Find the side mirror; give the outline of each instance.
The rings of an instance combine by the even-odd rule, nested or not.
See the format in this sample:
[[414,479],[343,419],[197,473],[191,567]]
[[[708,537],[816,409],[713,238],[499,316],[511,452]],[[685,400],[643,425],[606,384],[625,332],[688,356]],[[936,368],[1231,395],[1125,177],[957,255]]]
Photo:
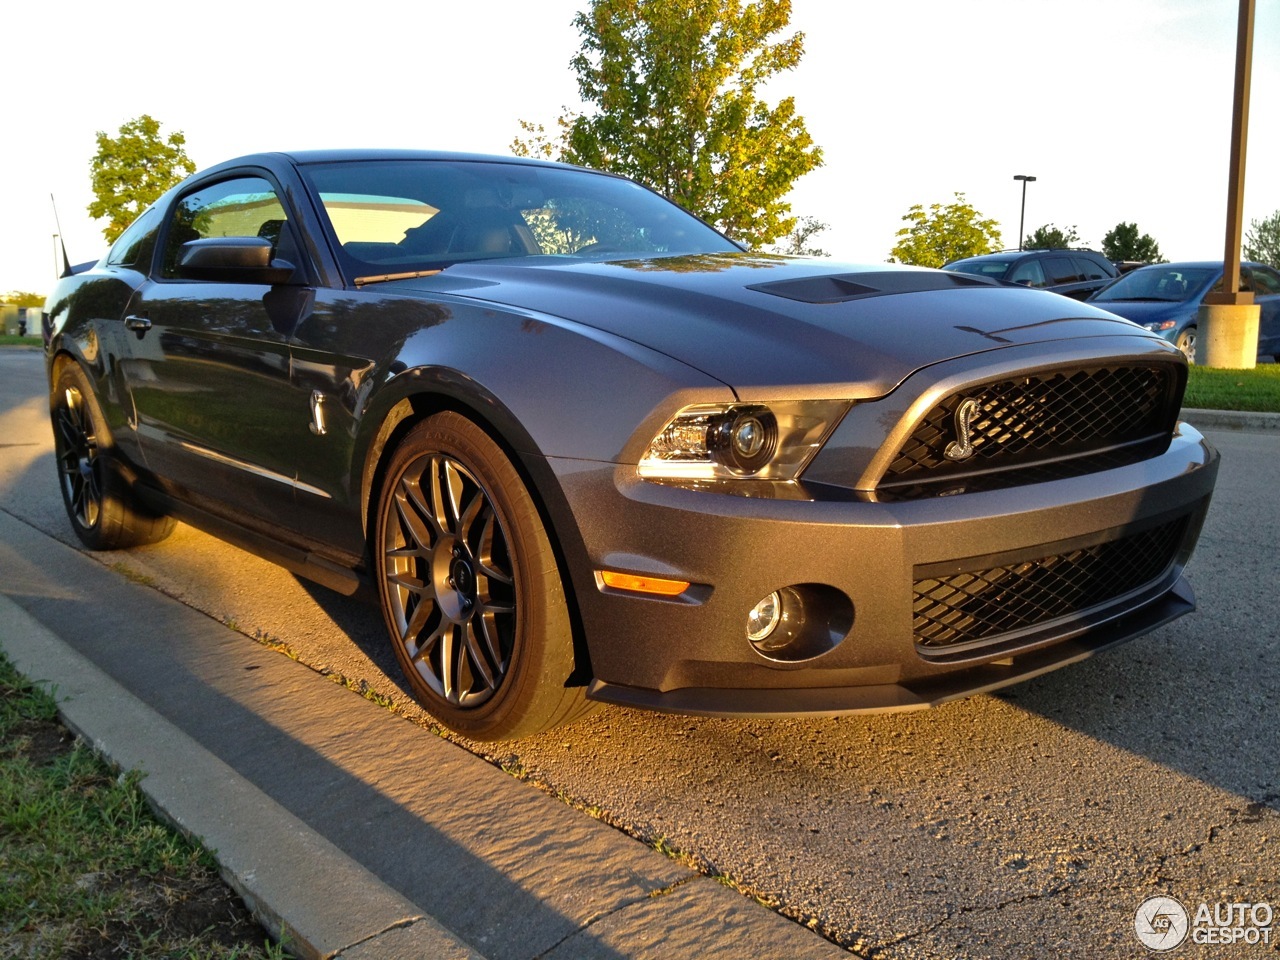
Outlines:
[[213,237],[193,240],[182,245],[177,270],[178,275],[186,279],[275,285],[287,283],[295,271],[294,264],[284,260],[271,258],[273,246],[269,240],[256,237]]

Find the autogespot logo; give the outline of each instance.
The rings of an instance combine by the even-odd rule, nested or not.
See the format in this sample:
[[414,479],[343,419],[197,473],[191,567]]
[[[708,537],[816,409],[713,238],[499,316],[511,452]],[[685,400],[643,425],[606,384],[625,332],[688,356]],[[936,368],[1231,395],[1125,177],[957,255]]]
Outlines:
[[1189,919],[1187,911],[1179,901],[1170,897],[1158,896],[1145,900],[1137,910],[1134,923],[1136,935],[1142,944],[1152,951],[1166,951],[1174,949],[1183,943],[1188,933]]

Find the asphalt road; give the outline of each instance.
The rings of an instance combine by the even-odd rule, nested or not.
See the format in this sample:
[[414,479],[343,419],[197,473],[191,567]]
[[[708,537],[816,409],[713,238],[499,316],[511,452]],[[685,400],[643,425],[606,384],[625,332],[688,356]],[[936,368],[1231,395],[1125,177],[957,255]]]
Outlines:
[[[800,721],[739,721],[681,718],[608,707],[581,724],[492,750],[492,760],[522,769],[532,783],[646,841],[662,844],[863,956],[903,958],[1056,957],[1137,957],[1146,953],[1134,935],[1135,912],[1149,896],[1172,895],[1194,912],[1200,903],[1269,903],[1280,914],[1280,632],[1273,604],[1280,579],[1279,431],[1206,431],[1224,455],[1218,490],[1190,573],[1201,611],[1115,651],[996,695],[978,697],[921,713]],[[170,540],[133,552],[98,555],[101,562],[235,626],[245,637],[284,645],[305,663],[389,698],[427,726],[401,684],[376,611],[295,578],[281,569],[181,525]],[[40,355],[0,349],[0,509],[61,541],[75,544],[56,489]],[[1274,957],[1279,945],[1197,945],[1188,941],[1175,956]]]

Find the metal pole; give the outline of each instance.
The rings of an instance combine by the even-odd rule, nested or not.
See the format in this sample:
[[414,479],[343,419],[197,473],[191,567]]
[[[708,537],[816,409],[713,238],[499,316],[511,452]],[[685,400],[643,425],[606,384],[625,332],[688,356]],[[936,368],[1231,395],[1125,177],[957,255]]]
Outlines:
[[1022,175],[1015,175],[1013,179],[1022,181],[1022,196],[1019,235],[1019,251],[1023,251],[1025,220],[1025,209],[1026,187],[1028,182],[1032,182],[1038,179],[1034,176]]
[[1247,305],[1254,303],[1253,293],[1240,291],[1241,272],[1240,267],[1244,188],[1247,140],[1255,0],[1240,0],[1231,141],[1223,285],[1221,293],[1207,295],[1206,303]]

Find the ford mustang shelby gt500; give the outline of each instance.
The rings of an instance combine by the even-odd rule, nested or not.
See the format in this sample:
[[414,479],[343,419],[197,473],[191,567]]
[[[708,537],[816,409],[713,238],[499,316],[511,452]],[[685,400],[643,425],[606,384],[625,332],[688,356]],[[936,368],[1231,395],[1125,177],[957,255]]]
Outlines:
[[1195,608],[1183,574],[1210,501],[1218,454],[1178,416],[1188,368],[1166,340],[1086,304],[960,274],[886,266],[854,266],[748,252],[654,193],[625,179],[552,163],[444,154],[348,151],[253,155],[215,166],[174,187],[127,229],[101,261],[64,275],[46,304],[47,363],[60,484],[75,533],[95,550],[157,541],[181,518],[342,592],[376,591],[395,652],[415,696],[448,727],[477,739],[520,737],[577,718],[598,702],[713,715],[818,715],[918,707],[1019,681],[1134,637]]

